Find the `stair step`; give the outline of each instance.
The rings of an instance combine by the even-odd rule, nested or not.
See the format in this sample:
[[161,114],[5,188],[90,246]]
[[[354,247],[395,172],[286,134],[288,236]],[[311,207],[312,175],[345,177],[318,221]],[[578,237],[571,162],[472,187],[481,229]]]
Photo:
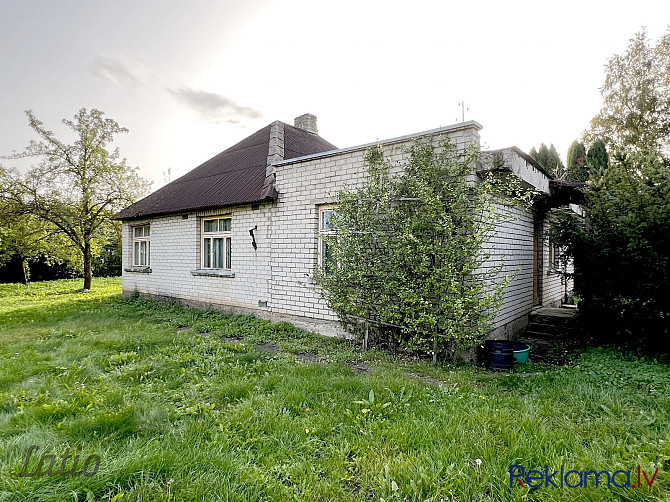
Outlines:
[[528,338],[532,338],[549,341],[556,338],[556,333],[549,333],[542,331],[526,330],[523,336],[524,339]]
[[537,322],[531,320],[528,325],[528,329],[529,329],[537,331],[541,331],[552,332],[556,330],[556,326],[553,324],[549,324]]
[[558,319],[547,315],[531,314],[529,317],[529,322],[533,322],[555,326],[557,324],[563,322],[562,319]]
[[519,340],[532,346],[529,360],[547,362],[551,364],[564,364],[568,359],[568,355],[579,343],[575,329],[573,319],[577,310],[573,308],[543,308],[534,309],[529,315],[529,322],[526,330]]

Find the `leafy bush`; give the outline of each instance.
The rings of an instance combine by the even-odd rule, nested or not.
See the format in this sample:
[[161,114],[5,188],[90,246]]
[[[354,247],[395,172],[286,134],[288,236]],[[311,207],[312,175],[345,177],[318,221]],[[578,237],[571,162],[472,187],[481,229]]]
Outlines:
[[409,148],[407,161],[399,175],[392,175],[393,167],[379,145],[366,153],[367,180],[361,189],[339,193],[337,210],[329,222],[335,233],[323,236],[329,251],[322,257],[324,268],[315,274],[330,307],[337,313],[344,326],[354,330],[371,325],[405,347],[436,355],[439,350],[452,351],[473,346],[489,329],[509,278],[500,276],[500,264],[486,263],[491,255],[484,248],[490,234],[503,217],[504,211],[496,210],[502,205],[527,202],[531,194],[521,191],[517,178],[492,176],[475,179],[474,168],[481,152],[475,148],[460,150],[448,142],[431,140],[416,143]]
[[599,343],[609,343],[656,352],[668,352],[670,346],[670,168],[656,155],[630,155],[624,162],[616,161],[608,168],[593,174],[585,189],[587,203],[584,218],[568,211],[558,211],[554,231],[556,240],[563,245],[566,255],[574,258],[575,272],[575,292],[580,298],[580,318]]

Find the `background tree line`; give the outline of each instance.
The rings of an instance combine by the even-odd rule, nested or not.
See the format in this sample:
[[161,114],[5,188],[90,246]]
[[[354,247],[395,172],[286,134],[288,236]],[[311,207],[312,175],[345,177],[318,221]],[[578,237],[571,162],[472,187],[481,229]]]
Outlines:
[[590,173],[609,166],[609,158],[605,141],[600,138],[596,138],[587,150],[584,142],[574,140],[567,151],[567,165],[564,165],[556,149],[552,143],[548,149],[543,142],[538,149],[532,148],[528,154],[557,179],[572,182],[585,182],[590,178]]

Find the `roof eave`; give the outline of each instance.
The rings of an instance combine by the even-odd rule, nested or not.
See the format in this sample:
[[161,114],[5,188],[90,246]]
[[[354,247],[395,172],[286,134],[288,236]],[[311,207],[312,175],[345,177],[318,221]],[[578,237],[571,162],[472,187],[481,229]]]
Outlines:
[[263,198],[252,200],[238,202],[231,204],[213,204],[194,207],[182,208],[178,210],[162,211],[142,213],[136,213],[133,215],[121,215],[120,212],[114,215],[111,219],[119,221],[129,221],[153,218],[163,216],[176,215],[204,211],[221,208],[221,209],[242,206],[246,206],[254,204],[273,203],[277,201],[278,193],[273,185],[271,188],[273,192],[274,196],[268,194]]
[[345,148],[326,151],[304,156],[287,159],[272,163],[273,166],[279,166],[291,164],[345,153],[363,150],[381,144],[385,145],[402,142],[425,136],[474,128],[478,131],[482,129],[482,125],[475,121],[469,121],[406,135]]

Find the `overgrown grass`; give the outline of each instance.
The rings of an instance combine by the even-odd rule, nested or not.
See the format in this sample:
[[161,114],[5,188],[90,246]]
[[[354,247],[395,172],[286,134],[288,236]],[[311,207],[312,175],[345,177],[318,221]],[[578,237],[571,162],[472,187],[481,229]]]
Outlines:
[[[182,309],[144,300],[121,299],[119,281],[97,279],[92,292],[80,292],[80,280],[0,287],[0,500],[229,501],[286,500],[459,500],[544,500],[670,500],[670,374],[668,366],[604,351],[589,351],[570,367],[534,367],[534,376],[495,375],[473,367],[434,366],[414,361],[400,361],[382,353],[361,353],[345,341],[325,339],[280,323],[276,325],[249,317]],[[530,469],[626,470],[639,466],[650,475],[659,468],[654,484],[636,489],[608,487],[567,488],[510,486],[509,467],[515,463]],[[27,472],[35,471],[41,454],[57,455],[56,471],[67,448],[84,459],[98,454],[101,466],[93,476],[18,477],[31,444],[40,446]],[[305,361],[295,355],[307,352],[319,362]]]

